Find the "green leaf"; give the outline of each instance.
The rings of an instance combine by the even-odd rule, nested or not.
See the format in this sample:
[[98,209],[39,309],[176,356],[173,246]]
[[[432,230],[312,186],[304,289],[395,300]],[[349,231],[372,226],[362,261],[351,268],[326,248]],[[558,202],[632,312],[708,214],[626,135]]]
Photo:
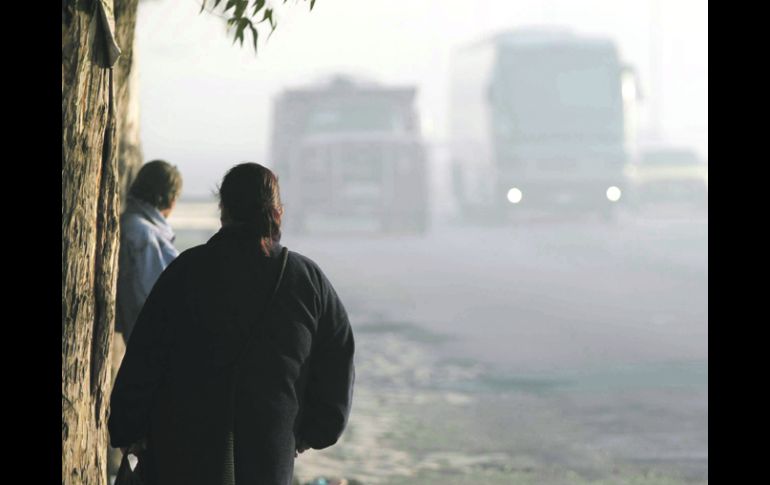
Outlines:
[[253,42],[255,53],[257,52],[258,34],[257,30],[254,26],[250,24],[249,26],[252,34]]
[[[238,20],[237,18],[232,17],[227,20],[228,33],[229,33]],[[233,44],[237,41],[237,37],[235,34],[233,37]]]
[[236,7],[234,14],[235,17],[242,18],[245,11],[248,5],[248,0],[239,0],[239,1]]
[[252,23],[249,20],[244,18],[239,20],[238,25],[236,32],[235,39],[240,41],[240,45],[243,46],[244,36],[244,29]]
[[252,16],[256,16],[259,11],[265,6],[266,0],[255,0],[254,4],[254,8]]
[[266,8],[264,14],[263,19],[259,22],[262,22],[266,20],[268,20],[271,26],[272,30],[275,30],[276,26],[275,22],[273,18],[273,10],[269,8]]
[[310,0],[310,10],[312,11],[313,8],[315,3],[315,0]]
[[224,10],[226,12],[230,9],[236,6],[236,5],[239,0],[228,0]]
[[216,8],[222,0],[214,0],[214,8]]

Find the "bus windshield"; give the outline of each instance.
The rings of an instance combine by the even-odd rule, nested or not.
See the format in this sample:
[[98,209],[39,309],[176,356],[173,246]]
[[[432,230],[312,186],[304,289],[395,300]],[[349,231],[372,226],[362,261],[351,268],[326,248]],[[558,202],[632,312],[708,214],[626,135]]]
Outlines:
[[496,79],[492,91],[496,127],[500,136],[533,141],[557,139],[605,139],[609,142],[621,142],[623,134],[623,108],[620,87],[620,70],[613,52],[605,49],[567,48],[510,49],[501,53]]

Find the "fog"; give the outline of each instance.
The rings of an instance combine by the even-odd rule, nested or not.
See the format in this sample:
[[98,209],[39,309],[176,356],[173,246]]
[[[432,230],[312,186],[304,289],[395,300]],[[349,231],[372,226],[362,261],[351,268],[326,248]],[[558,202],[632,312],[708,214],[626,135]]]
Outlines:
[[[284,4],[276,14],[280,26],[269,39],[262,39],[258,56],[247,44],[234,46],[221,18],[202,13],[197,0],[146,0],[140,5],[137,29],[137,53],[139,60],[142,141],[146,157],[171,159],[186,172],[186,196],[209,195],[216,181],[235,160],[267,161],[272,98],[285,87],[300,85],[329,74],[344,71],[369,76],[384,83],[417,85],[418,105],[426,137],[433,143],[446,143],[448,134],[449,62],[452,50],[497,31],[521,26],[542,25],[566,26],[584,33],[606,35],[616,40],[622,57],[637,68],[645,98],[641,114],[643,135],[653,140],[656,125],[659,140],[694,147],[704,159],[708,154],[708,19],[706,1],[682,0],[676,2],[617,0],[571,0],[481,1],[470,3],[458,1],[409,1],[394,8],[391,1],[320,0],[311,13],[304,4]],[[650,112],[657,110],[656,123],[649,122]]]
[[222,20],[192,0],[141,2],[137,30],[143,151],[146,159],[161,158],[179,166],[184,178],[183,196],[170,218],[180,250],[205,242],[218,228],[215,187],[229,166],[248,160],[266,164],[277,172],[286,209],[282,243],[318,262],[348,308],[357,341],[357,385],[349,429],[335,448],[303,454],[296,462],[296,477],[304,483],[318,476],[354,478],[365,484],[652,483],[708,483],[708,63],[706,2],[550,1],[408,2],[319,0],[311,13],[303,3],[282,5],[278,12],[278,30],[254,49],[233,45]]

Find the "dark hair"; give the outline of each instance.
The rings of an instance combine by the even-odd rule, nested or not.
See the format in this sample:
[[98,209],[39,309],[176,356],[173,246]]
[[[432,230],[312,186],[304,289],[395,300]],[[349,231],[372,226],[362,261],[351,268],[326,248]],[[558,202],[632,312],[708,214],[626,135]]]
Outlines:
[[182,183],[182,178],[178,169],[167,162],[162,160],[153,160],[143,165],[139,171],[130,189],[130,195],[152,205],[160,210],[168,209],[176,199],[181,191]]
[[281,237],[281,221],[283,209],[280,199],[278,180],[274,173],[265,167],[256,163],[246,162],[235,166],[226,173],[219,188],[219,199],[223,222],[244,224],[253,227],[259,234],[261,241],[260,245],[263,252],[268,256],[274,243],[279,242]]

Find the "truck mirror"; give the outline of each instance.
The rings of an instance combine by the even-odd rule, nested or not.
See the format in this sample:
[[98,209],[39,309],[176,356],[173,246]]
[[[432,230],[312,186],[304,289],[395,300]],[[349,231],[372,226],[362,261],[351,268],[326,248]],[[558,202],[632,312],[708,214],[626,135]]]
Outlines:
[[645,98],[639,78],[637,70],[632,65],[628,64],[623,64],[621,68],[621,75],[623,79],[627,78],[631,79],[634,84],[636,95],[637,101],[641,101]]

